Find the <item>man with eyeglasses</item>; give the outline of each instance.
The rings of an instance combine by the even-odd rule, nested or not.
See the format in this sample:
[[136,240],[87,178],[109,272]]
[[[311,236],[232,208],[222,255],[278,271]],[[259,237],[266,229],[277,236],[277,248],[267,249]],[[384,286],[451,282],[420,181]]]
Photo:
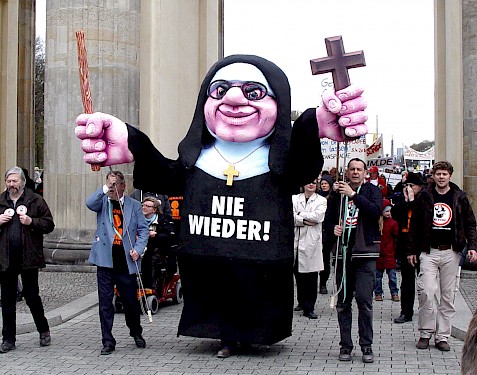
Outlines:
[[[179,335],[221,339],[221,348],[217,354],[218,358],[227,358],[236,350],[247,349],[253,344],[271,345],[291,335],[294,297],[293,272],[293,220],[291,195],[318,176],[323,165],[320,136],[341,141],[367,133],[364,98],[360,97],[363,89],[351,86],[338,92],[324,94],[324,106],[306,110],[292,128],[290,119],[291,107],[290,88],[287,77],[280,68],[268,60],[253,55],[233,55],[220,60],[210,68],[201,86],[194,115],[188,133],[179,146],[179,157],[176,161],[165,158],[142,132],[112,116],[100,113],[79,115],[75,134],[81,139],[85,162],[106,165],[135,161],[134,187],[173,196],[182,196],[180,242],[178,259],[184,293],[184,305],[178,330]],[[346,136],[341,136],[341,127],[345,127]],[[150,174],[151,165],[157,173]]]
[[97,214],[97,228],[89,258],[90,263],[97,266],[97,274],[99,309],[103,347],[100,355],[109,355],[115,351],[116,341],[112,333],[114,314],[113,298],[115,285],[119,291],[124,308],[126,325],[137,347],[143,348],[147,345],[142,335],[142,328],[140,320],[140,308],[137,298],[137,284],[136,275],[140,270],[140,258],[148,241],[149,233],[145,218],[141,210],[141,204],[137,201],[124,195],[126,184],[124,176],[121,171],[109,171],[106,177],[106,184],[98,189],[86,199],[86,206]]
[[[418,328],[420,332],[420,337],[416,345],[418,349],[427,349],[431,338],[434,334],[435,347],[441,351],[450,351],[448,339],[451,334],[452,319],[455,314],[455,295],[459,280],[460,264],[463,256],[467,256],[470,261],[477,261],[477,239],[476,220],[471,206],[466,194],[455,184],[450,181],[453,173],[453,165],[446,161],[439,161],[434,164],[431,171],[434,181],[429,185],[425,194],[421,194],[417,197],[411,220],[408,248],[408,261],[414,267],[419,259],[420,269],[417,281],[417,289],[419,304],[419,313]],[[438,289],[440,289],[440,299],[436,307],[435,298]]]
[[396,248],[396,257],[400,262],[401,284],[401,311],[399,317],[393,319],[395,323],[400,324],[412,321],[414,312],[415,288],[416,271],[419,272],[419,263],[411,264],[407,261],[408,251],[408,243],[409,231],[413,210],[416,204],[417,198],[421,192],[425,184],[419,174],[409,172],[403,185],[403,200],[393,206],[391,210],[391,215],[398,223],[398,234]]

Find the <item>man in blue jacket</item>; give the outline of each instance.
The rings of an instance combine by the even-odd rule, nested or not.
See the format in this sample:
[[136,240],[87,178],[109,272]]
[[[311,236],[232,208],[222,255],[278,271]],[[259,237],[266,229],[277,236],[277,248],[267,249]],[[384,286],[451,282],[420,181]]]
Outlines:
[[126,323],[137,347],[144,348],[146,344],[142,334],[142,328],[140,322],[140,309],[137,299],[137,288],[136,273],[140,271],[140,257],[146,247],[149,233],[147,224],[139,202],[123,194],[126,186],[124,176],[120,171],[112,171],[107,174],[106,184],[87,198],[86,204],[89,209],[97,213],[97,229],[89,258],[89,262],[97,266],[97,275],[99,306],[99,312],[102,334],[102,355],[111,354],[115,349],[116,342],[112,334],[114,315],[113,297],[115,284],[120,294],[124,307]]

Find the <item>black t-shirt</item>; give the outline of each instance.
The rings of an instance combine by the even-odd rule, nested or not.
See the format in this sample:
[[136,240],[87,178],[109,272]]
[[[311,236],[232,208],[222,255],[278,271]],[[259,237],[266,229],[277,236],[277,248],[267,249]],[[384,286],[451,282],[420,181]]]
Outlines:
[[120,206],[120,202],[115,200],[108,201],[112,204],[112,212],[111,214],[112,224],[115,229],[115,235],[112,248],[113,266],[114,270],[118,272],[129,272],[127,264],[125,251],[123,245],[123,218],[122,211]]
[[453,193],[451,189],[446,194],[440,194],[435,190],[433,191],[434,207],[433,220],[431,236],[431,247],[436,247],[440,245],[452,245],[454,237],[455,223],[454,214],[452,209],[453,205]]

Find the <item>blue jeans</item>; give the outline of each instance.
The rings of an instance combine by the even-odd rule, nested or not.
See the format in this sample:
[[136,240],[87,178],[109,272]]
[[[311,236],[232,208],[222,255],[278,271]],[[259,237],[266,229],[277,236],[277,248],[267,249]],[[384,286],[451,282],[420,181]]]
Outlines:
[[[355,258],[346,262],[346,282],[338,296],[337,305],[338,321],[340,329],[340,347],[353,349],[353,342],[351,334],[352,320],[352,300],[354,295],[358,308],[358,324],[359,344],[362,348],[371,347],[373,342],[373,291],[375,282],[376,266],[376,259],[362,258]],[[340,285],[343,273],[343,267],[342,260],[338,259],[337,271],[336,275],[337,284]],[[346,285],[346,296],[343,301],[345,287]]]
[[[392,296],[397,295],[398,295],[399,291],[397,284],[397,282],[396,269],[386,269],[386,274],[387,272],[389,282],[388,283],[390,291]],[[383,293],[382,285],[382,281],[384,273],[384,270],[378,270],[377,268],[376,273],[376,278],[375,287],[374,289],[375,295],[382,295]]]

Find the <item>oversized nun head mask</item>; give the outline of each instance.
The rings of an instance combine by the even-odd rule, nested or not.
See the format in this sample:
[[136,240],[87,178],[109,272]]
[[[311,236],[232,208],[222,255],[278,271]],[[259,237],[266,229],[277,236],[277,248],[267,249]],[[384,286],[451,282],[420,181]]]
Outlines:
[[265,136],[273,132],[269,139],[270,144],[269,165],[271,171],[277,173],[283,173],[288,151],[291,131],[290,108],[290,89],[288,80],[283,71],[273,63],[260,57],[251,55],[232,55],[221,60],[212,66],[202,83],[192,123],[188,133],[179,146],[180,161],[187,167],[193,166],[197,159],[203,146],[211,142],[214,137],[230,142],[245,143]]

